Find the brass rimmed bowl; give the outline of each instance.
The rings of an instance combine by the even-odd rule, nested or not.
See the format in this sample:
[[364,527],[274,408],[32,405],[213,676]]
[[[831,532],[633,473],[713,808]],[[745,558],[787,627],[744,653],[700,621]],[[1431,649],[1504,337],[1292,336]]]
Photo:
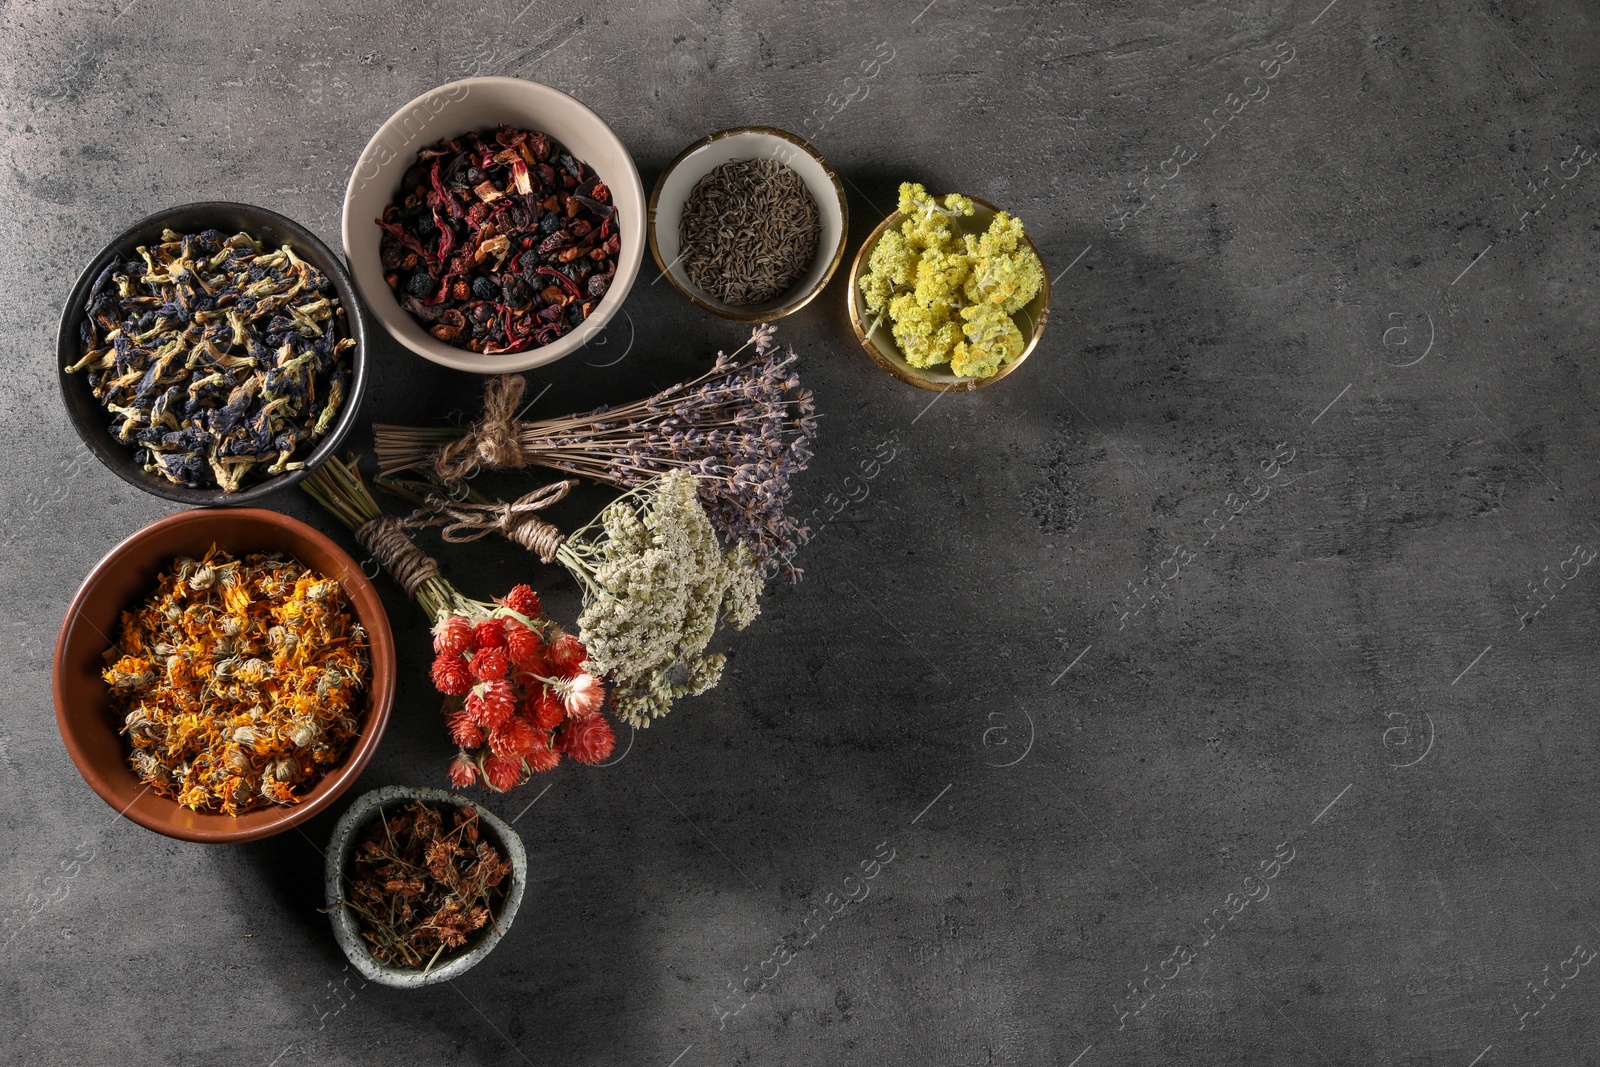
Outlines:
[[[905,359],[892,334],[891,325],[886,315],[881,318],[867,309],[859,284],[873,250],[884,233],[904,220],[903,212],[895,211],[883,220],[864,241],[852,262],[846,299],[852,326],[858,340],[877,365],[901,381],[917,387],[934,391],[973,390],[994,384],[1017,370],[1037,348],[1049,316],[1051,287],[1048,269],[1044,271],[1043,285],[1035,298],[1013,315],[1012,319],[1026,341],[1024,349],[1016,358],[989,377],[979,378],[956,375],[947,369],[913,367]],[[955,219],[960,234],[982,234],[1001,210],[997,205],[975,196],[970,196],[975,208],[974,215]],[[1044,261],[1031,237],[1026,236],[1029,246]]]
[[[717,131],[689,145],[663,171],[655,183],[649,200],[647,232],[652,257],[671,284],[694,304],[721,317],[740,322],[759,323],[782,318],[809,304],[826,286],[842,261],[848,228],[848,204],[840,179],[820,153],[804,139],[781,129],[765,126],[744,126]],[[755,158],[774,159],[792,168],[805,183],[819,210],[822,228],[813,262],[805,273],[784,294],[770,301],[748,305],[730,305],[714,297],[692,282],[680,261],[679,228],[684,207],[695,185],[715,168],[732,161]]]

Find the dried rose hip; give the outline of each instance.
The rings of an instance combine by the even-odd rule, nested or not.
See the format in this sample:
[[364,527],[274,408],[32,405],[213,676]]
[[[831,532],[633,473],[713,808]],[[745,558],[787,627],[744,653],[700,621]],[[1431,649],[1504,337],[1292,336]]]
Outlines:
[[467,134],[425,147],[403,177],[400,190],[377,223],[384,231],[379,251],[387,280],[402,305],[435,339],[485,354],[515,353],[547,344],[581,324],[610,290],[621,248],[617,212],[608,189],[591,170],[545,133],[502,127]]

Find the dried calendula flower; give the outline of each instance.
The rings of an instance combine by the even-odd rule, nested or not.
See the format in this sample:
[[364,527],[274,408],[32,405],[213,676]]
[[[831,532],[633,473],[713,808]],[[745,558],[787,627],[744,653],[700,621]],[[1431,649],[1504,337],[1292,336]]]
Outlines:
[[235,815],[267,804],[294,805],[322,773],[340,760],[359,729],[359,696],[370,674],[368,638],[337,584],[278,554],[257,554],[237,560],[213,547],[202,560],[180,557],[159,577],[154,594],[133,611],[124,612],[117,647],[107,652],[104,679],[112,689],[112,708],[133,747],[129,765],[151,790],[198,811]]

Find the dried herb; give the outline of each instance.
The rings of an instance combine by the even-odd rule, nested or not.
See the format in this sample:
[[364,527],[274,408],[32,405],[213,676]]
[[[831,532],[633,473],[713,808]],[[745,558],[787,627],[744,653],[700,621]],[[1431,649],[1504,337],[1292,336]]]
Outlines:
[[451,806],[448,827],[443,812],[418,800],[391,814],[382,810],[362,829],[345,875],[349,895],[340,901],[356,914],[361,933],[375,959],[399,967],[430,970],[446,951],[466,945],[471,934],[495,923],[495,916],[506,897],[511,868],[506,856],[481,834],[477,809],[471,805]]
[[564,754],[585,763],[601,763],[610,753],[615,736],[599,711],[605,697],[602,685],[586,670],[586,647],[545,615],[536,593],[526,585],[515,586],[500,603],[472,601],[439,575],[437,564],[407,538],[408,522],[382,513],[354,465],[332,458],[302,483],[307,492],[354,532],[356,537],[426,610],[434,624],[434,659],[430,673],[436,688],[447,696],[443,709],[447,730],[459,749],[447,772],[457,789],[480,783],[498,793],[524,783],[531,774],[555,769]]
[[728,305],[740,306],[768,302],[782,295],[807,271],[815,257],[822,229],[819,210],[804,180],[788,165],[769,159],[746,159],[722,164],[700,179],[686,200],[680,222],[681,262],[691,282]]
[[498,130],[467,133],[424,148],[402,179],[401,190],[377,222],[385,231],[379,248],[385,277],[404,309],[438,340],[485,354],[513,353],[548,344],[583,322],[609,290],[621,245],[618,217],[607,188],[592,171],[546,134],[500,126]]
[[584,607],[579,622],[581,643],[588,651],[587,669],[605,676],[611,684],[612,711],[638,729],[667,714],[676,698],[703,693],[718,684],[727,657],[705,652],[720,620],[742,631],[758,613],[761,585],[752,551],[745,544],[724,551],[698,498],[692,475],[678,469],[655,479],[611,502],[594,521],[568,537],[545,520],[469,491],[465,500],[450,500],[436,483],[388,477],[380,483],[426,505],[407,522],[445,526],[445,537],[464,541],[496,531],[540,554],[544,562],[559,561],[584,589]]
[[130,762],[139,779],[158,793],[194,810],[236,815],[265,804],[296,805],[320,774],[338,762],[358,730],[358,695],[370,673],[368,639],[338,583],[278,554],[250,555],[239,561],[213,547],[201,561],[181,556],[159,576],[155,593],[135,610],[124,613],[117,648],[107,653],[106,682],[111,686],[113,708],[133,746]]
[[136,449],[135,459],[146,471],[183,486],[237,491],[252,477],[302,468],[311,449],[333,424],[345,400],[349,382],[345,354],[355,346],[343,322],[344,312],[327,277],[286,246],[270,252],[246,232],[228,236],[214,230],[184,235],[166,229],[158,246],[137,248],[139,258],[108,265],[93,284],[81,330],[82,358],[66,371],[86,373],[93,393],[113,418],[110,429],[117,441]]
[[978,378],[990,377],[1023,353],[1027,340],[1012,317],[1035,297],[1045,282],[1042,264],[1027,239],[1019,219],[1000,211],[981,235],[959,233],[957,220],[976,213],[972,199],[954,193],[943,198],[942,205],[919,184],[902,183],[897,208],[905,217],[898,228],[887,229],[873,248],[859,284],[867,309],[892,321],[892,334],[909,366],[923,368],[948,364],[952,374]]
[[814,401],[791,368],[798,356],[777,350],[772,326],[757,327],[748,343],[731,356],[719,352],[713,368],[697,378],[617,409],[602,407],[585,415],[523,423],[515,418],[526,382],[519,376],[496,376],[486,383],[484,418],[470,429],[373,425],[375,446],[384,475],[424,469],[452,488],[481,469],[540,465],[630,490],[661,474],[681,469],[694,475],[697,491],[714,526],[727,543],[749,545],[764,578],[784,569],[796,581],[801,573],[790,560],[805,528],[784,510],[791,497],[790,479],[808,465],[815,430]]
[[695,492],[694,477],[683,471],[673,471],[611,502],[596,520],[567,539],[557,556],[586,590],[579,625],[592,669],[605,675],[613,684],[612,707],[619,718],[640,729],[667,713],[678,697],[703,693],[718,684],[727,657],[704,652],[720,620],[742,631],[758,613],[761,584],[751,550],[743,544],[724,552]]

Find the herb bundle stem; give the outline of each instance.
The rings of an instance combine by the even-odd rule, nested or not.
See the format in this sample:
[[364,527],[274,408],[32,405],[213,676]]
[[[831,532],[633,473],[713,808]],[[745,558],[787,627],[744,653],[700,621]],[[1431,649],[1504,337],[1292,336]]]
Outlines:
[[[384,513],[363,480],[354,459],[347,463],[331,456],[321,467],[301,483],[306,492],[354,533],[383,517]],[[413,596],[430,618],[436,621],[449,614],[481,615],[493,610],[493,605],[471,600],[438,574],[432,574],[416,587]]]
[[383,477],[421,470],[452,488],[487,467],[537,465],[629,490],[668,472],[682,471],[695,476],[697,491],[713,524],[729,544],[748,543],[764,577],[785,568],[793,579],[800,574],[788,561],[806,530],[784,511],[791,494],[790,479],[809,463],[815,428],[814,402],[791,368],[798,358],[792,350],[778,352],[771,326],[761,326],[731,355],[719,354],[714,366],[696,377],[619,407],[536,421],[522,422],[514,416],[525,385],[520,378],[495,378],[486,385],[484,418],[471,426],[456,428],[374,425],[375,448]]

